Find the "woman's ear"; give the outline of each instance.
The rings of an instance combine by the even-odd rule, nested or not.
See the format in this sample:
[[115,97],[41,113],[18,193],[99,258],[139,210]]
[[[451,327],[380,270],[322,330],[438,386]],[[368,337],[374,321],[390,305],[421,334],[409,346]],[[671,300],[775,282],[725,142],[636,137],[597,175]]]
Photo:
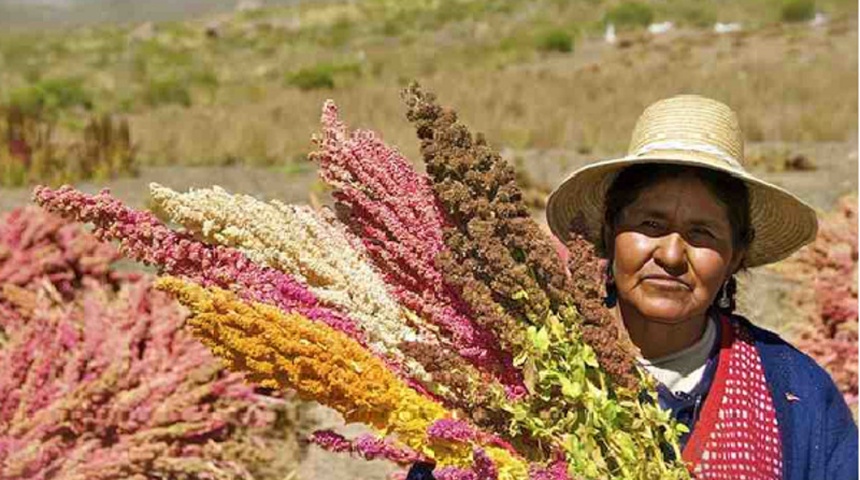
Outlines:
[[745,248],[734,251],[730,262],[729,277],[736,273],[744,267],[747,250]]

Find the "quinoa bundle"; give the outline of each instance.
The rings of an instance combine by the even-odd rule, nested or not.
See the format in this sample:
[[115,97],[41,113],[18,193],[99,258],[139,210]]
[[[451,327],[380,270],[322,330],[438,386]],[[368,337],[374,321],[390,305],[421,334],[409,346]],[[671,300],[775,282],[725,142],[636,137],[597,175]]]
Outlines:
[[[181,193],[159,185],[150,187],[155,213],[133,211],[105,193],[87,195],[66,187],[56,190],[37,188],[35,198],[43,207],[79,221],[93,223],[100,238],[118,241],[124,255],[155,265],[163,276],[156,284],[191,310],[188,327],[226,365],[267,388],[288,389],[340,411],[346,420],[367,423],[377,435],[348,439],[332,431],[317,432],[311,440],[329,450],[406,464],[420,460],[435,462],[438,479],[686,478],[676,443],[680,430],[656,404],[652,381],[635,366],[631,348],[600,304],[599,261],[582,239],[569,244],[571,263],[565,266],[548,238],[529,215],[512,169],[479,138],[473,138],[452,112],[437,105],[434,98],[413,85],[404,94],[410,119],[416,126],[428,175],[416,172],[404,157],[371,132],[347,130],[331,101],[323,107],[322,130],[311,158],[319,163],[321,177],[333,188],[334,212],[229,193],[217,187]],[[163,220],[182,225],[180,232],[169,229]]]

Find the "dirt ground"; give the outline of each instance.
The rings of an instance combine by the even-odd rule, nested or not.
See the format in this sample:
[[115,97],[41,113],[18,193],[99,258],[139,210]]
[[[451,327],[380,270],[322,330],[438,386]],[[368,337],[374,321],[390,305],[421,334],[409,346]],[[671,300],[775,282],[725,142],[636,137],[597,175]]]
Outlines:
[[[747,149],[748,159],[755,160],[754,172],[763,178],[786,188],[821,210],[829,209],[840,196],[857,191],[858,144],[856,139],[850,142],[819,144],[752,144]],[[286,202],[305,203],[309,201],[309,192],[315,190],[316,176],[313,168],[291,173],[275,169],[239,167],[156,167],[143,169],[138,177],[117,179],[101,185],[81,184],[79,188],[91,192],[107,187],[119,198],[135,207],[145,207],[149,182],[158,182],[178,190],[219,185],[233,192],[250,194],[266,199],[279,199]],[[791,326],[801,319],[801,314],[786,300],[799,285],[768,268],[750,270],[740,278],[740,310],[756,323],[790,336]],[[352,479],[381,480],[397,468],[383,462],[368,462],[328,453],[309,445],[303,453],[303,460],[293,479],[318,479],[341,480]],[[598,155],[583,155],[567,151],[505,151],[503,155],[512,160],[516,158],[535,180],[549,187],[561,182],[568,172],[604,156]],[[316,429],[338,427],[342,422],[337,413],[322,407],[305,405],[300,435],[305,435]],[[0,189],[0,212],[29,203],[30,189]],[[785,167],[785,159],[796,159],[800,154],[805,158],[801,165],[814,170],[798,170]],[[365,431],[361,425],[352,425],[340,430],[352,436]]]

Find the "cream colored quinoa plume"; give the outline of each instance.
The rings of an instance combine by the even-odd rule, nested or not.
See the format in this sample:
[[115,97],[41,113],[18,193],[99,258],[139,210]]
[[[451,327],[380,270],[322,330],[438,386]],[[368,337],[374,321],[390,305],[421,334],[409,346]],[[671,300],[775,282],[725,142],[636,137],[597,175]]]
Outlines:
[[680,95],[653,103],[640,117],[634,129],[627,155],[621,158],[597,162],[577,170],[554,191],[549,198],[546,212],[549,225],[555,235],[566,240],[574,220],[583,222],[584,233],[592,242],[599,243],[606,193],[619,172],[629,166],[639,164],[675,164],[706,168],[726,173],[744,182],[749,189],[751,222],[755,235],[746,257],[746,266],[752,267],[775,262],[786,257],[805,244],[814,240],[817,230],[817,221],[814,209],[789,192],[755,177],[745,169],[743,137],[736,114],[727,106],[714,100],[695,95]]

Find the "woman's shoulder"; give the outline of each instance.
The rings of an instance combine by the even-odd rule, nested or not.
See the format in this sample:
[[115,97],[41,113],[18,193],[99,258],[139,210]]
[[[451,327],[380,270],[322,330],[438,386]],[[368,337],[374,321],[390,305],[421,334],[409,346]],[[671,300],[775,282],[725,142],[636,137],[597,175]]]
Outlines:
[[775,333],[754,325],[743,317],[735,316],[735,320],[746,326],[752,336],[758,351],[772,398],[778,421],[784,453],[785,478],[857,478],[857,427],[845,400],[828,373],[811,358],[784,340]]
[[790,397],[799,395],[800,391],[817,396],[824,395],[823,401],[832,401],[832,395],[841,396],[830,375],[812,358],[799,350],[775,332],[766,329],[755,325],[743,316],[734,315],[733,319],[741,323],[751,333],[762,362],[768,382],[778,384]]

